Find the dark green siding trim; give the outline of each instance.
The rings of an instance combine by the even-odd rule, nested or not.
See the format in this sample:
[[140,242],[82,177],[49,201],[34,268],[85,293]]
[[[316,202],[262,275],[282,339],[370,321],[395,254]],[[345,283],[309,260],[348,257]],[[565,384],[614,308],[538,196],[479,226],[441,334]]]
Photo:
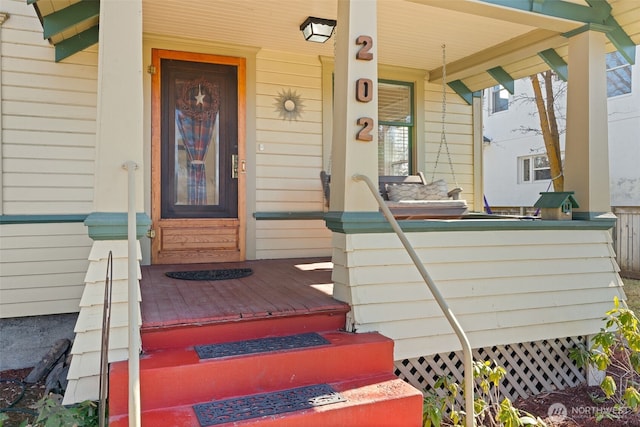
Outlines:
[[614,28],[606,33],[607,36],[612,43],[627,61],[629,64],[634,65],[636,57],[636,46],[633,41],[619,25],[611,15],[605,22],[606,26]]
[[486,71],[501,85],[512,95],[514,94],[514,81],[512,77],[501,67],[496,67]]
[[86,20],[98,17],[100,12],[100,2],[95,0],[89,1],[85,0],[74,4],[51,14],[43,17],[43,36],[46,40]]
[[564,35],[568,37],[579,33],[587,29],[604,32],[617,49],[631,65],[635,64],[635,45],[629,36],[611,15],[611,6],[604,0],[586,0],[589,6],[582,5],[566,1],[554,0],[555,1],[543,0],[481,0],[487,3],[540,14],[584,23],[589,25]]
[[328,212],[325,216],[325,222],[328,228],[333,231],[345,234],[374,233],[391,231],[391,228],[383,215],[379,212]]
[[599,7],[592,7],[561,0],[547,1],[515,0],[481,0],[486,3],[502,6],[529,12],[533,12],[549,16],[581,22],[588,23],[602,23],[610,13],[611,7],[605,2]]
[[472,105],[473,92],[460,80],[457,80],[447,83],[449,87],[457,93],[468,105]]
[[612,212],[580,212],[572,211],[572,219],[577,220],[595,222],[611,222],[611,220],[614,224],[617,219]]
[[319,211],[309,211],[305,212],[255,212],[253,215],[256,220],[321,220],[324,218],[325,212]]
[[[88,229],[89,236],[94,240],[126,240],[128,237],[128,217],[127,213],[98,213],[91,213],[84,222]],[[136,213],[136,238],[139,239],[145,236],[152,222],[146,213]]]
[[553,49],[548,49],[537,53],[563,81],[568,81],[568,65],[558,53]]
[[31,224],[54,223],[75,223],[84,222],[88,215],[86,214],[70,214],[64,215],[0,215],[0,224]]
[[[610,230],[615,224],[615,218],[601,216],[597,218],[591,216],[592,220],[555,221],[534,219],[518,219],[492,218],[482,215],[478,218],[472,214],[462,219],[456,220],[409,220],[399,221],[401,228],[404,232],[440,232],[463,231],[545,230]],[[389,233],[394,231],[381,213],[373,212],[330,212],[325,215],[326,226],[333,231],[344,234]]]
[[570,31],[566,32],[562,34],[564,37],[569,38],[573,37],[585,32],[589,31],[593,31],[606,33],[613,30],[613,28],[602,24],[596,24],[590,23],[592,24],[586,24],[583,26]]
[[65,40],[55,45],[55,61],[58,62],[92,45],[98,43],[99,33],[98,26],[95,26],[75,36]]

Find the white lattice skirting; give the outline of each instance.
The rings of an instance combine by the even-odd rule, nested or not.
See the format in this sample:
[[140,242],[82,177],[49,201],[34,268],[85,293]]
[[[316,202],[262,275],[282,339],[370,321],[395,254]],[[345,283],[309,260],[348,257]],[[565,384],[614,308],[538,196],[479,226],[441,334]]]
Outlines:
[[[500,387],[501,395],[514,401],[519,397],[525,397],[548,391],[560,390],[586,382],[586,371],[575,366],[568,356],[568,352],[579,343],[586,343],[585,337],[571,337],[482,348],[473,350],[474,361],[494,360],[508,372]],[[456,379],[459,383],[463,385],[463,365],[461,352],[453,352],[446,354],[439,354],[395,361],[396,375],[423,391],[433,386],[440,376],[449,375]]]

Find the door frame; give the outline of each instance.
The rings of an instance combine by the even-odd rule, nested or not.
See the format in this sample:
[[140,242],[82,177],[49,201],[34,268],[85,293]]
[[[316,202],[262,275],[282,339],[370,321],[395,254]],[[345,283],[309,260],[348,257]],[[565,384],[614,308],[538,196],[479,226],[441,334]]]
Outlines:
[[[151,219],[155,235],[151,242],[151,264],[244,261],[246,257],[246,173],[243,166],[246,161],[246,58],[152,48],[152,66],[155,71],[151,77]],[[237,219],[216,218],[180,219],[162,219],[161,214],[161,106],[161,71],[160,63],[162,59],[167,59],[237,66],[237,134],[239,171],[238,176],[238,208]],[[237,250],[216,252],[204,250],[185,250],[184,253],[173,256],[162,256],[163,227],[207,229],[214,227],[224,228],[235,225],[237,222]]]

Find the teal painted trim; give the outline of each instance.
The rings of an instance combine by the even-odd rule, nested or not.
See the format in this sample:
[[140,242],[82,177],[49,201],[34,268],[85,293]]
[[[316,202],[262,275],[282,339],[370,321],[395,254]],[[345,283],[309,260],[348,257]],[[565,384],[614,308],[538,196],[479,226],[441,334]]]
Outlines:
[[514,94],[514,79],[501,67],[499,66],[494,68],[487,70],[488,73],[512,95]]
[[472,93],[473,98],[482,98],[482,91],[476,91]]
[[34,224],[57,223],[80,223],[84,222],[88,215],[86,214],[61,214],[59,215],[0,215],[0,224]]
[[604,0],[585,0],[592,8],[597,9],[599,8],[606,9],[606,17],[603,22],[611,30],[607,31],[607,36],[612,43],[631,65],[635,65],[636,45],[625,31],[620,26],[616,20],[610,14],[611,6]]
[[461,80],[454,80],[456,81],[448,82],[448,86],[458,94],[468,105],[472,104],[473,93],[471,91]]
[[570,38],[587,31],[596,31],[605,33],[607,37],[627,61],[631,65],[635,64],[636,47],[633,41],[618,24],[613,17],[609,17],[604,25],[602,24],[588,24],[574,30],[562,34],[565,37]]
[[575,199],[573,191],[568,191],[566,192],[540,192],[540,197],[535,203],[533,207],[538,208],[559,208],[563,206],[566,202],[570,203],[572,208],[579,208],[579,205]]
[[548,49],[537,53],[563,81],[568,81],[568,65],[558,53],[553,49]]
[[636,46],[633,41],[619,25],[611,15],[605,22],[605,24],[613,29],[606,33],[607,36],[612,43],[626,60],[629,64],[634,65],[636,57]]
[[303,212],[255,212],[253,215],[256,220],[320,220],[324,219],[325,212],[321,211],[307,211]]
[[613,30],[613,28],[602,24],[587,24],[580,27],[562,34],[566,38],[570,38],[588,31],[593,31],[606,33]]
[[51,14],[43,17],[43,35],[44,39],[48,39],[82,22],[99,16],[100,8],[100,2],[95,0],[85,0],[67,7]]
[[[498,216],[494,218],[483,214],[477,215],[471,214],[459,220],[408,220],[398,221],[403,232],[453,232],[523,230],[610,230],[615,224],[615,218],[606,218],[601,216],[596,220],[553,221],[527,218],[519,219],[507,219]],[[333,231],[344,234],[389,233],[394,231],[381,213],[373,212],[329,212],[325,217],[327,227]]]
[[27,5],[31,5],[35,3],[37,3],[38,0],[27,0]]
[[383,79],[379,79],[378,82],[383,83],[391,84],[399,86],[404,86],[409,89],[410,101],[410,122],[400,122],[386,121],[380,120],[379,123],[380,124],[395,126],[401,126],[410,127],[414,126],[415,119],[414,102],[414,83],[406,81]]
[[55,45],[55,62],[58,62],[94,44],[98,43],[99,31],[98,26],[95,26],[75,36],[65,40]]
[[325,214],[325,222],[328,228],[333,231],[344,234],[357,234],[366,233],[387,232],[392,230],[382,213],[378,212],[339,212],[333,211]]
[[[128,237],[128,213],[103,213],[97,212],[89,215],[84,222],[88,229],[89,236],[94,240],[126,240]],[[139,239],[145,236],[152,222],[146,213],[136,213],[136,238]]]
[[596,222],[611,222],[615,223],[617,221],[617,217],[611,212],[580,212],[572,211],[572,217],[574,220]]
[[564,34],[567,38],[588,30],[605,32],[609,39],[630,64],[635,64],[635,45],[629,36],[611,15],[611,7],[606,0],[586,0],[588,6],[560,0],[480,0],[486,3],[509,8],[585,23],[588,27],[584,27]]
[[557,0],[548,1],[542,0],[480,0],[485,3],[516,9],[523,11],[536,13],[548,16],[586,23],[602,23],[609,15],[611,11],[611,7],[606,2],[602,1],[603,4],[596,7],[587,6],[565,1]]

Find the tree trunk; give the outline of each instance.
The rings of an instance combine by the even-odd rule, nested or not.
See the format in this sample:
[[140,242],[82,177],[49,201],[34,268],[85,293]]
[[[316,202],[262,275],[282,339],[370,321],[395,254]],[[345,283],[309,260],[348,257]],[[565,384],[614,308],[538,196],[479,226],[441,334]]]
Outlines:
[[559,134],[554,106],[554,100],[552,84],[552,73],[548,71],[542,74],[545,82],[546,102],[543,97],[538,76],[537,74],[530,76],[540,120],[541,129],[550,167],[551,178],[553,183],[554,191],[563,191],[564,187],[564,179],[562,171],[562,165],[559,138]]

